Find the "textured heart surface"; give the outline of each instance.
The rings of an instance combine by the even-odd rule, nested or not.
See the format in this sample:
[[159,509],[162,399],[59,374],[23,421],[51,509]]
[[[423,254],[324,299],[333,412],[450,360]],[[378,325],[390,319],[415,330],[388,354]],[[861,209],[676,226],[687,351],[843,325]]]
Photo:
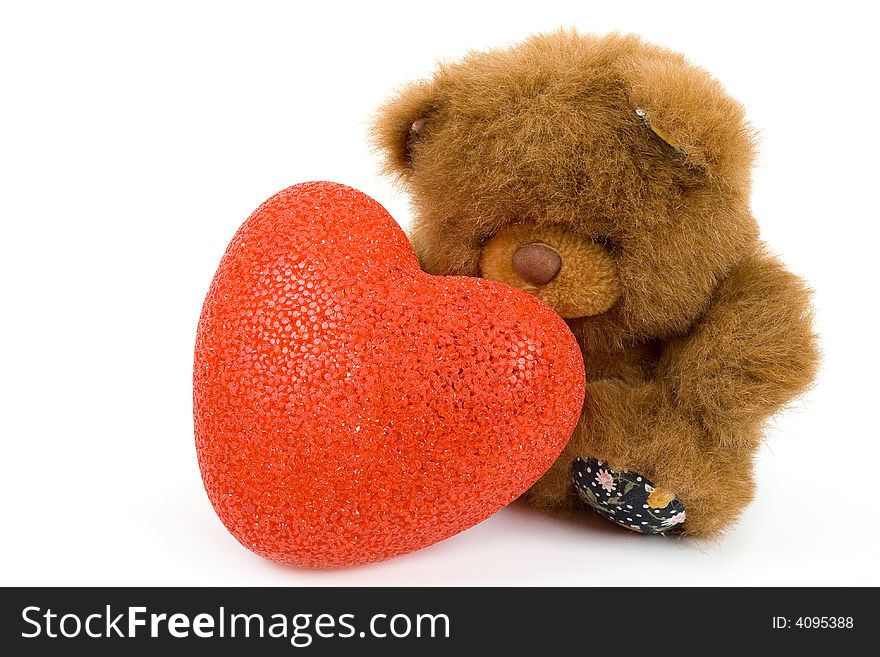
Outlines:
[[404,233],[380,204],[357,190],[335,183],[315,182],[293,186],[271,197],[250,216],[231,241],[212,282],[198,326],[194,368],[194,414],[197,453],[205,489],[224,526],[247,548],[273,561],[304,566],[335,567],[374,561],[420,549],[471,527],[513,501],[552,465],[573,431],[583,404],[584,370],[579,346],[562,319],[537,299],[505,285],[477,278],[431,276],[423,273]]

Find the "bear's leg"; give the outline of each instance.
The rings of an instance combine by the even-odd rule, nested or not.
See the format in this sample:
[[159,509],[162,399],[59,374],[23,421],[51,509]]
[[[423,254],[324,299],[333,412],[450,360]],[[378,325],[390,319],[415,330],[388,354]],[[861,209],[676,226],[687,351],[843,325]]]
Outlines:
[[[716,536],[734,522],[753,496],[752,451],[742,449],[732,435],[722,439],[707,430],[664,394],[658,394],[654,386],[633,387],[619,382],[588,383],[588,397],[584,415],[561,455],[548,471],[528,492],[526,500],[539,508],[590,512],[591,508],[620,525],[646,533],[677,531],[695,537]],[[620,515],[628,510],[640,515]]]
[[680,530],[686,519],[685,507],[675,494],[657,487],[647,478],[635,472],[616,470],[606,463],[594,458],[577,457],[571,464],[572,483],[580,499],[595,511],[607,519],[637,533],[654,534]]
[[554,465],[528,492],[525,498],[529,503],[542,509],[591,513],[596,512],[621,527],[644,534],[664,534],[681,533],[694,537],[714,537],[735,522],[754,494],[750,461],[722,452],[707,449],[698,460],[692,453],[679,458],[668,452],[663,459],[652,460],[649,453],[622,458],[620,453],[580,445],[580,450],[570,444]]

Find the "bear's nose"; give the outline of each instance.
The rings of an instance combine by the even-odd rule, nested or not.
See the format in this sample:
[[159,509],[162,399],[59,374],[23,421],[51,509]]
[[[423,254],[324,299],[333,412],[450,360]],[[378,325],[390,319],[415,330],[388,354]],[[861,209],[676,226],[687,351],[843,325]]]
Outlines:
[[545,244],[535,242],[522,246],[516,251],[513,257],[513,269],[526,281],[537,286],[545,285],[554,279],[560,271],[562,264],[561,256],[554,250]]

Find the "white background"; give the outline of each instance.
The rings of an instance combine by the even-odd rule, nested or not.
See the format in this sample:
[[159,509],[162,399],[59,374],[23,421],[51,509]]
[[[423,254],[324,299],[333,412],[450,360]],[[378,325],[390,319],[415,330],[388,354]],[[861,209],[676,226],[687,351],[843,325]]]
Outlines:
[[[0,350],[0,440],[0,581],[3,585],[320,584],[558,585],[708,584],[878,585],[877,544],[880,533],[877,408],[878,139],[877,43],[870,3],[550,2],[409,2],[166,3],[25,3],[0,9]],[[752,204],[766,240],[814,289],[825,364],[815,390],[773,424],[758,463],[759,494],[738,528],[720,542],[708,544],[632,535],[595,518],[569,523],[522,508],[509,508],[469,531],[421,552],[372,566],[326,573],[279,567],[250,554],[223,529],[202,489],[192,441],[191,370],[194,333],[203,297],[225,246],[241,222],[265,197],[295,182],[326,178],[358,187],[383,203],[405,226],[410,215],[406,201],[379,177],[365,129],[377,105],[400,83],[428,74],[438,59],[454,59],[469,49],[508,44],[536,31],[574,25],[586,32],[631,31],[684,52],[721,79],[746,106],[764,141]]]

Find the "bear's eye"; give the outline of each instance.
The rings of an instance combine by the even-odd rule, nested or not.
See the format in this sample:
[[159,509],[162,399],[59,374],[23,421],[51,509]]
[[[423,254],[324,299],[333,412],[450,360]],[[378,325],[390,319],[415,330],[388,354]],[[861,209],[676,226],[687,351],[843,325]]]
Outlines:
[[616,246],[613,240],[606,235],[597,234],[591,235],[590,239],[595,243],[599,244],[609,250],[614,250]]
[[479,235],[478,240],[478,244],[480,248],[484,247],[494,235],[494,231],[492,232],[485,232]]
[[418,140],[423,129],[427,122],[426,118],[422,117],[415,120],[411,125],[407,134],[405,144],[405,151],[404,156],[407,163],[411,163],[412,159],[414,145]]

